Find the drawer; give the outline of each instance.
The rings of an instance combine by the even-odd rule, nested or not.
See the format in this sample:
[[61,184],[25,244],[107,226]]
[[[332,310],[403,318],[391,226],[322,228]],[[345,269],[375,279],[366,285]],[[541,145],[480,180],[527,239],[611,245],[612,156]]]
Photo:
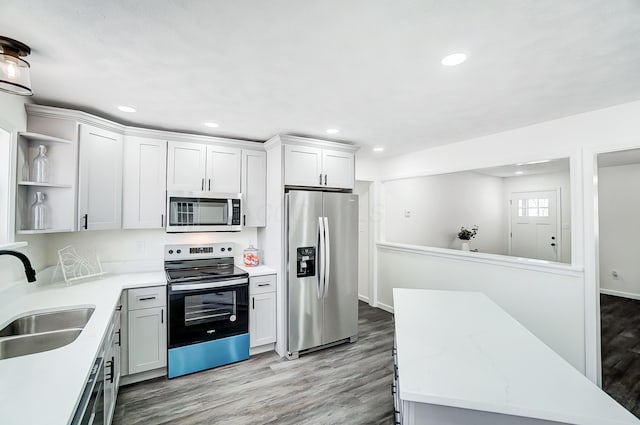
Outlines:
[[254,295],[257,294],[271,292],[276,292],[276,274],[271,275],[259,276],[254,277],[250,277],[250,294]]
[[166,285],[158,286],[141,288],[129,289],[128,292],[128,310],[130,311],[154,307],[161,307],[166,306]]

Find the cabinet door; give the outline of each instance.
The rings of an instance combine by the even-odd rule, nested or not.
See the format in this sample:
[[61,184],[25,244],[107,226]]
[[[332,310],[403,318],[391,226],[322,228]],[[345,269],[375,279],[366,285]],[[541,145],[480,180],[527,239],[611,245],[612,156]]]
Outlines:
[[79,153],[79,180],[78,213],[78,229],[83,230],[121,229],[122,203],[122,136],[116,133],[83,124],[80,126]]
[[167,345],[166,336],[166,332],[165,307],[156,307],[152,308],[130,311],[128,312],[128,329],[129,373],[132,374],[160,368],[166,366]]
[[166,179],[167,141],[161,140],[127,136],[124,143],[124,176],[123,199],[123,228],[128,229],[159,228],[164,227],[166,200]]
[[252,295],[250,315],[250,346],[254,347],[276,342],[276,291],[267,293]]
[[242,180],[241,191],[243,195],[244,203],[244,221],[242,225],[252,227],[264,227],[266,224],[266,152],[242,150]]
[[204,184],[206,164],[206,146],[201,144],[168,141],[167,166],[167,190],[180,191],[199,191],[204,190]]
[[115,408],[116,397],[114,367],[115,361],[113,347],[113,339],[112,337],[108,339],[105,349],[104,366],[104,395],[103,393],[104,408],[103,412],[104,416],[104,424],[111,424],[112,415]]
[[338,151],[324,149],[322,154],[323,180],[323,186],[337,188],[341,188],[354,189],[354,153]]
[[322,150],[318,148],[302,146],[285,145],[285,185],[300,186],[308,186],[317,187],[321,186],[322,170],[321,166],[322,156]]
[[211,145],[206,145],[207,156],[206,173],[205,190],[213,192],[230,193],[239,193],[241,186],[241,150],[233,148]]

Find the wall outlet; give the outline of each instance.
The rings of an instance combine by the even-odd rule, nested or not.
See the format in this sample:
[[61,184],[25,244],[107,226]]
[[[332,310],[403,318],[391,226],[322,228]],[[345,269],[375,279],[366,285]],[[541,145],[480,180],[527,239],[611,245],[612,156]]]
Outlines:
[[618,274],[617,270],[611,270],[611,274],[613,278],[613,279],[617,279],[619,278],[619,274]]
[[405,209],[404,212],[404,217],[406,218],[410,218],[411,216],[411,211],[407,209]]

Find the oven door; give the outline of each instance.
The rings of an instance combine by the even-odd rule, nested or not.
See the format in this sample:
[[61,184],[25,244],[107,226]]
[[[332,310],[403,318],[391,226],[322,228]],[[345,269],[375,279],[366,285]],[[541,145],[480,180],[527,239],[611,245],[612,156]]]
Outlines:
[[248,278],[205,283],[174,284],[168,285],[168,296],[169,300],[168,313],[168,343],[170,349],[191,344],[219,339],[244,333],[248,333],[249,309]]

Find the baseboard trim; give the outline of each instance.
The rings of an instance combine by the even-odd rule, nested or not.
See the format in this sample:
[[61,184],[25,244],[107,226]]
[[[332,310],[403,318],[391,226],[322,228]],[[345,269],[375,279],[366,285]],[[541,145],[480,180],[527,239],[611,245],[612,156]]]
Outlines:
[[275,351],[275,343],[270,343],[272,344],[268,344],[250,348],[250,355],[255,355],[271,351]]
[[167,375],[167,369],[165,366],[164,368],[154,369],[154,370],[137,373],[129,375],[122,376],[120,380],[120,387],[160,377]]
[[364,302],[369,303],[370,300],[369,297],[364,296],[359,294],[358,297],[359,300]]
[[636,300],[640,300],[640,294],[636,294],[622,291],[613,290],[600,288],[600,293],[602,294],[615,296],[632,299]]
[[380,302],[378,302],[376,307],[393,314],[394,312],[394,311],[393,307]]

